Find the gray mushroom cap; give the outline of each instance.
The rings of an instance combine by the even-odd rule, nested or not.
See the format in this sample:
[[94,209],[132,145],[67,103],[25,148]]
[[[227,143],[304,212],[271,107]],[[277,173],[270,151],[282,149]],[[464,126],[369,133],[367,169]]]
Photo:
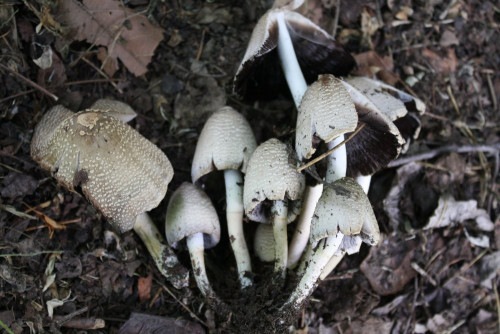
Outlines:
[[193,182],[195,182],[204,175],[210,173],[213,169],[222,170],[230,169],[239,170],[245,173],[249,159],[257,145],[253,132],[247,120],[239,113],[231,107],[222,107],[209,117],[202,130],[196,148],[193,160],[191,172]]
[[377,223],[370,203],[364,191],[354,179],[350,178],[344,177],[324,187],[323,193],[316,207],[311,224],[311,233],[309,239],[312,245],[324,238],[337,235],[339,231],[347,236],[360,235],[363,241],[372,244],[377,244],[379,237],[379,232]]
[[270,201],[283,200],[288,201],[289,206],[287,222],[292,222],[300,210],[302,196],[305,186],[305,177],[296,171],[296,162],[295,153],[284,144],[277,139],[273,138],[258,146],[251,157],[248,164],[243,193],[243,201],[246,215],[253,221],[262,222],[270,222],[269,212],[266,207],[265,203],[270,203]]
[[173,175],[173,169],[167,157],[162,151],[132,128],[121,121],[98,110],[85,110],[74,114],[59,105],[49,110],[36,127],[31,144],[31,157],[44,168],[52,172],[59,183],[71,191],[80,190],[93,206],[103,214],[113,226],[122,232],[132,229],[137,215],[155,208],[164,197],[169,183]]
[[184,182],[173,194],[169,202],[167,210],[165,230],[167,241],[172,247],[177,248],[180,241],[189,236],[196,233],[203,233],[205,249],[213,247],[220,241],[220,226],[218,217],[215,209],[210,199],[204,191],[190,183]]
[[356,129],[358,118],[354,104],[348,92],[344,87],[341,82],[332,75],[320,75],[317,81],[310,85],[304,95],[298,109],[295,146],[299,160],[309,159],[314,153],[316,149],[313,144],[314,137],[318,138],[327,143],[339,136]]
[[123,102],[115,100],[104,98],[105,99],[100,99],[95,102],[89,109],[98,110],[106,114],[117,118],[126,123],[133,119],[137,116],[136,112],[127,104]]

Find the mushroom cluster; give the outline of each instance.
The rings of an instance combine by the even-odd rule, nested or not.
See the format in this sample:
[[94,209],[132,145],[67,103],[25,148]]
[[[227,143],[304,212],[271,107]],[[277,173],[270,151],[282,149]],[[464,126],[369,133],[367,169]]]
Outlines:
[[[363,243],[376,246],[380,237],[379,228],[367,195],[371,176],[399,155],[418,134],[421,125],[416,115],[425,111],[424,102],[373,78],[347,76],[356,64],[354,59],[332,36],[296,11],[304,1],[278,1],[257,23],[242,61],[234,78],[234,92],[247,100],[272,96],[288,88],[298,113],[293,147],[273,137],[258,145],[249,123],[239,112],[227,106],[215,111],[206,122],[199,136],[191,171],[192,183],[185,182],[172,194],[167,209],[165,225],[166,239],[172,248],[178,249],[184,239],[190,256],[194,279],[203,296],[213,305],[229,306],[217,310],[232,313],[231,302],[220,297],[211,283],[205,265],[205,250],[216,246],[222,237],[218,213],[203,188],[207,178],[217,170],[224,171],[225,207],[228,238],[233,252],[242,293],[255,293],[255,274],[252,269],[252,248],[246,244],[252,235],[244,231],[254,230],[253,253],[263,262],[274,262],[274,275],[268,282],[283,303],[273,310],[282,315],[298,312],[321,281],[335,268],[345,255],[357,253]],[[121,232],[134,229],[145,243],[162,273],[178,288],[187,286],[187,273],[145,212],[157,206],[164,196],[173,174],[172,165],[161,151],[126,124],[136,114],[126,104],[100,99],[91,108],[75,114],[59,105],[48,111],[35,130],[31,148],[33,159],[52,172],[59,182],[67,188],[81,193]],[[313,162],[324,151],[323,175],[302,166]],[[256,229],[245,228],[244,220],[260,223]],[[293,270],[295,279],[286,279]],[[289,232],[294,234],[288,242]]]

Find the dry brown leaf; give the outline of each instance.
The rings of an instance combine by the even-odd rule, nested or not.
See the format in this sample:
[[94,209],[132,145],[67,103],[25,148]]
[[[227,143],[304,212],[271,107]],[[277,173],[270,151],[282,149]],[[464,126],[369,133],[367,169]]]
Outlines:
[[143,302],[149,300],[151,296],[152,278],[152,274],[150,274],[146,277],[140,277],[138,280],[138,292],[140,301]]
[[58,6],[58,20],[69,26],[71,33],[67,36],[73,40],[85,40],[92,44],[107,46],[109,58],[113,60],[120,59],[130,72],[137,76],[144,74],[156,48],[163,37],[163,29],[152,25],[144,15],[140,15],[122,5],[120,1],[114,0],[85,0],[81,3],[75,0],[61,0]]
[[445,75],[448,75],[456,71],[458,64],[458,59],[457,59],[453,48],[447,49],[447,55],[443,57],[439,56],[436,52],[423,47],[422,54],[429,62],[431,66],[436,72],[441,73]]

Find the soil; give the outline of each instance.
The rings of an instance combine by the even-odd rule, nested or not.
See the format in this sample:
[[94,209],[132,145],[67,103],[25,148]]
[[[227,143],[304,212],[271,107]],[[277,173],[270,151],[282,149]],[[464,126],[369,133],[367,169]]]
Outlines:
[[[110,80],[103,77],[97,46],[49,31],[57,6],[50,1],[5,1],[0,6],[0,211],[0,323],[6,332],[116,333],[163,332],[287,332],[306,333],[417,332],[495,333],[499,332],[498,262],[500,245],[499,192],[498,184],[500,71],[500,3],[491,1],[348,1],[310,0],[301,12],[330,32],[353,54],[359,64],[354,73],[376,77],[419,97],[426,103],[427,112],[419,117],[422,124],[420,134],[401,157],[415,157],[412,162],[396,163],[374,175],[369,196],[384,238],[378,247],[362,246],[360,253],[348,256],[319,286],[302,310],[280,310],[296,281],[292,271],[283,287],[272,284],[272,266],[252,257],[254,286],[242,292],[238,285],[236,267],[224,226],[220,243],[205,254],[209,278],[222,303],[204,300],[192,278],[188,287],[177,291],[162,277],[141,241],[133,232],[118,234],[83,197],[64,188],[30,158],[30,143],[34,127],[48,109],[57,103],[39,88],[43,87],[60,98],[57,102],[74,111],[85,109],[99,98],[110,97],[130,104],[139,115],[129,124],[165,152],[176,171],[163,202],[149,213],[161,231],[169,198],[181,183],[190,180],[190,165],[200,130],[210,114],[223,105],[233,106],[249,120],[259,143],[273,137],[292,144],[296,117],[292,99],[286,92],[264,101],[248,102],[233,94],[232,81],[257,20],[272,5],[272,1],[157,1],[131,0],[123,3],[164,29],[164,38],[156,49],[145,74],[135,77],[121,62]],[[430,228],[425,228],[446,195],[457,201],[475,200],[480,212],[474,206],[453,219]],[[211,198],[223,223],[225,202],[222,175],[212,175],[205,180],[205,190]],[[33,62],[50,46],[56,56],[50,69],[43,70]],[[183,249],[176,251],[182,264],[190,268],[189,254]],[[256,227],[248,221],[244,229],[249,245]],[[493,223],[484,228],[477,216]],[[416,155],[430,152],[430,158]]]

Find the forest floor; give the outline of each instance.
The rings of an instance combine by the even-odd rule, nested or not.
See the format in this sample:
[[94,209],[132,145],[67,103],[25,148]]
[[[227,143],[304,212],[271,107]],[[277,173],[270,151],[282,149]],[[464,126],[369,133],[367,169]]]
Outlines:
[[[169,328],[168,332],[237,332],[239,328],[251,332],[257,309],[265,309],[270,304],[248,305],[240,297],[235,264],[225,229],[220,244],[206,253],[207,268],[215,290],[227,303],[247,312],[245,321],[240,317],[222,319],[206,304],[193,280],[188,288],[176,290],[161,276],[139,238],[132,232],[117,235],[101,215],[80,195],[67,191],[30,158],[30,143],[35,125],[49,108],[60,103],[74,111],[83,110],[99,98],[110,97],[130,104],[139,115],[129,124],[166,153],[176,172],[165,198],[150,215],[161,230],[169,197],[182,182],[190,181],[190,166],[199,133],[207,117],[224,104],[232,106],[248,118],[259,143],[275,136],[285,142],[292,142],[296,118],[292,100],[286,95],[249,104],[232,93],[232,81],[257,20],[272,5],[271,1],[111,0],[58,1],[70,11],[63,15],[55,2],[44,0],[33,1],[3,0],[0,4],[0,329],[10,333],[79,333],[95,328],[94,333],[135,333],[145,326]],[[373,75],[424,100],[428,111],[420,117],[422,125],[420,135],[401,158],[374,176],[369,196],[384,237],[378,247],[362,246],[360,253],[348,257],[321,283],[302,313],[287,324],[289,331],[299,333],[499,333],[500,205],[499,179],[500,89],[500,3],[492,1],[411,1],[309,0],[301,12],[332,34],[357,57],[358,74]],[[131,42],[111,56],[110,52],[119,38],[83,39],[70,28],[80,25],[112,24],[92,9],[97,3],[105,9],[118,8],[127,19],[120,20],[120,37]],[[224,221],[224,193],[222,179],[216,177],[205,188]],[[256,287],[262,286],[273,267],[254,259]],[[130,62],[130,54],[144,54],[155,51],[151,59]],[[150,20],[139,32],[129,28],[137,18]],[[244,228],[250,245],[256,227],[248,222]],[[179,251],[180,262],[190,268],[188,252]],[[145,31],[147,37],[134,41],[134,35]]]

